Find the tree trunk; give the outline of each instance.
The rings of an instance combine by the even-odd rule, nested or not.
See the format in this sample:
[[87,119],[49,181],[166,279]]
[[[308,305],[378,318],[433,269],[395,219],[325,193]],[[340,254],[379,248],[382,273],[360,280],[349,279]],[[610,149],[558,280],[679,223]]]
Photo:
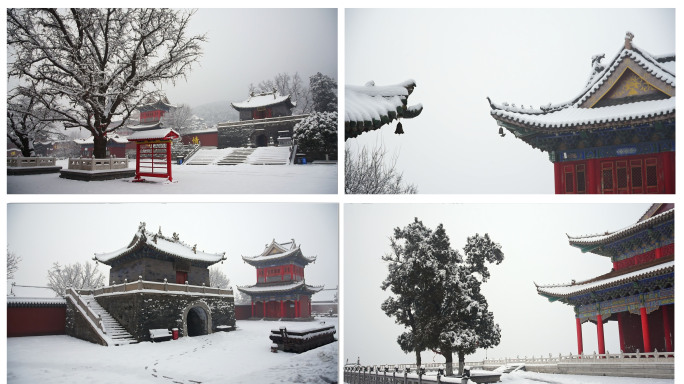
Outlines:
[[419,369],[421,365],[421,358],[420,351],[415,350],[416,356],[416,364]]
[[106,153],[107,149],[106,147],[107,141],[107,137],[102,134],[94,135],[93,136],[94,141],[93,154],[94,157],[99,159],[107,157]]
[[462,376],[463,374],[464,364],[465,360],[465,356],[462,352],[458,352],[459,366],[459,376]]
[[33,144],[28,136],[21,136],[20,139],[21,145],[20,147],[22,154],[23,157],[36,157],[36,155]]
[[445,358],[446,362],[445,361],[446,367],[445,372],[445,376],[453,376],[453,355],[450,351],[448,352],[442,352],[442,353]]

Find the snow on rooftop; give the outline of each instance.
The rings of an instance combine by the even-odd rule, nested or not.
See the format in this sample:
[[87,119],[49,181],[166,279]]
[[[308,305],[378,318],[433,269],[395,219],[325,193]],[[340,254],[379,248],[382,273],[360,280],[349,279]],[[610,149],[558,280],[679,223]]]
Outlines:
[[636,119],[647,118],[674,113],[676,109],[676,96],[666,99],[635,102],[634,103],[594,108],[580,108],[575,105],[552,112],[541,114],[529,114],[513,108],[495,109],[491,110],[492,115],[503,117],[517,122],[542,128],[561,128],[592,124],[627,121]]
[[247,286],[237,286],[238,290],[242,291],[246,293],[258,293],[276,291],[282,292],[289,291],[302,287],[305,287],[309,290],[313,290],[315,291],[323,289],[323,286],[311,286],[306,284],[304,280],[298,282],[287,284],[268,285],[259,286],[261,285]]
[[24,305],[28,306],[47,305],[66,305],[66,299],[59,297],[55,298],[55,297],[50,298],[40,297],[21,297],[7,296],[7,302],[8,306],[19,306]]
[[225,259],[225,252],[216,254],[202,252],[178,240],[178,241],[154,234],[145,230],[143,225],[141,226],[135,236],[133,241],[127,246],[112,252],[106,253],[94,254],[97,260],[106,264],[140,246],[142,241],[147,246],[167,254],[185,259],[190,260],[214,263]]
[[148,140],[161,139],[174,138],[180,136],[175,130],[168,128],[163,128],[161,129],[150,130],[142,131],[138,131],[127,137],[129,141],[142,140]]
[[[372,81],[363,86],[345,85],[345,122],[356,121],[364,121],[381,120],[381,116],[386,116],[391,112],[395,112],[404,105],[404,102],[409,95],[409,91],[407,88],[415,86],[415,81],[410,79],[398,84],[386,86],[376,86]],[[420,109],[423,105],[410,107]]]
[[539,293],[544,293],[555,296],[568,296],[601,287],[613,285],[620,282],[632,280],[642,276],[653,274],[661,274],[668,271],[670,269],[674,270],[675,261],[672,261],[614,277],[590,282],[584,282],[553,285],[538,285],[537,289]]
[[574,245],[586,245],[600,243],[610,239],[617,239],[631,231],[643,228],[647,228],[653,224],[669,218],[670,216],[674,217],[674,208],[636,223],[614,232],[608,232],[601,234],[582,236],[574,237],[568,236],[570,243]]
[[[233,107],[238,109],[241,108],[246,109],[263,107],[282,103],[287,101],[290,99],[290,95],[279,95],[278,92],[272,92],[268,93],[264,93],[258,94],[251,96],[246,100],[241,102],[230,103]],[[295,103],[291,101],[292,104],[295,105]]]

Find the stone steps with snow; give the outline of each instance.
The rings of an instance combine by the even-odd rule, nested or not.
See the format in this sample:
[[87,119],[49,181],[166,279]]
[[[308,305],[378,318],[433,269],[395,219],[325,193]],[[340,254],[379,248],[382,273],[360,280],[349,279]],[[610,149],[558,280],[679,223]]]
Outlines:
[[214,164],[234,150],[231,148],[218,149],[215,147],[202,147],[190,158],[186,160],[185,165],[210,165]]
[[99,315],[102,320],[107,336],[109,337],[114,341],[114,345],[122,345],[135,343],[139,342],[134,337],[121,326],[119,322],[110,315],[96,300],[93,295],[82,295],[83,299],[95,314]]
[[247,164],[258,165],[287,165],[290,161],[290,146],[282,146],[280,147],[259,147],[252,153],[246,161]]
[[217,165],[236,165],[244,163],[247,159],[255,150],[254,148],[235,148],[231,153],[224,157],[219,161],[218,160]]

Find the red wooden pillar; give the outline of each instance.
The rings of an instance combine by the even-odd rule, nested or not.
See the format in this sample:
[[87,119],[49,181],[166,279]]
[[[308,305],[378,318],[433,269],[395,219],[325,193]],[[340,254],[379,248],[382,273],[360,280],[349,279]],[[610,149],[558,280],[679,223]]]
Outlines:
[[620,349],[623,354],[625,351],[625,346],[624,337],[622,313],[618,313],[617,315],[618,325],[619,335]]
[[310,318],[312,312],[311,311],[311,300],[309,297],[308,306],[308,312]]
[[562,180],[562,163],[558,161],[553,163],[554,165],[554,176],[555,194],[564,194],[564,192],[561,180]]
[[669,318],[669,311],[668,306],[664,305],[661,307],[663,318],[663,324],[665,336],[666,352],[672,352],[673,350],[672,344],[671,333]]
[[582,333],[581,322],[579,318],[580,317],[576,317],[576,328],[577,336],[578,350],[578,354],[581,355],[583,354],[583,346]]
[[284,307],[283,300],[280,300],[280,317],[283,318],[285,316],[284,311]]
[[254,303],[252,300],[251,307],[251,317],[254,317]]
[[263,303],[263,316],[261,316],[265,318],[266,316],[266,302],[265,300],[261,303]]
[[586,187],[587,193],[594,194],[600,194],[600,172],[598,172],[598,159],[591,159],[586,162],[586,180],[587,184]]
[[597,328],[598,344],[599,354],[605,354],[605,346],[604,335],[602,317],[599,313],[597,316]]
[[663,167],[664,181],[664,193],[669,194],[675,194],[675,159],[674,152],[663,152],[660,158],[662,162]]
[[640,310],[641,315],[642,331],[644,348],[644,352],[651,352],[650,337],[648,323],[647,312],[645,307],[641,307]]
[[135,179],[137,180],[141,180],[140,173],[140,155],[141,143],[136,143],[136,175]]

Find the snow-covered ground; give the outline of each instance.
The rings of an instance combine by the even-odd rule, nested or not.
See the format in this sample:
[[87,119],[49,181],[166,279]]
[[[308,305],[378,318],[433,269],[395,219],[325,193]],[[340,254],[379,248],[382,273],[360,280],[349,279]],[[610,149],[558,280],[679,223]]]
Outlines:
[[149,342],[115,347],[104,347],[67,336],[20,337],[7,339],[7,383],[90,383],[94,384],[113,383],[270,383],[329,383],[338,381],[338,341],[301,354],[270,352],[271,341],[268,337],[271,329],[277,329],[282,326],[292,329],[308,328],[322,321],[327,325],[334,324],[339,330],[337,318],[322,318],[313,323],[266,321],[237,321],[237,331],[194,337],[185,337],[175,341],[153,343]]
[[[11,194],[66,194],[97,193],[116,194],[120,193],[133,194],[173,194],[177,193],[242,194],[337,194],[337,164],[308,164],[306,165],[244,165],[230,166],[172,165],[173,183],[161,178],[145,177],[146,183],[133,183],[131,178],[106,181],[96,181],[86,182],[60,178],[58,173],[38,175],[7,176],[7,192]],[[64,169],[68,168],[67,160],[58,160],[56,164]],[[135,161],[129,161],[129,168],[135,168]]]
[[521,372],[520,371],[501,375],[501,382],[507,384],[537,384],[541,383],[560,384],[673,384],[675,380],[662,379],[640,378],[617,377],[595,376],[574,375],[552,374],[546,374],[530,372]]

